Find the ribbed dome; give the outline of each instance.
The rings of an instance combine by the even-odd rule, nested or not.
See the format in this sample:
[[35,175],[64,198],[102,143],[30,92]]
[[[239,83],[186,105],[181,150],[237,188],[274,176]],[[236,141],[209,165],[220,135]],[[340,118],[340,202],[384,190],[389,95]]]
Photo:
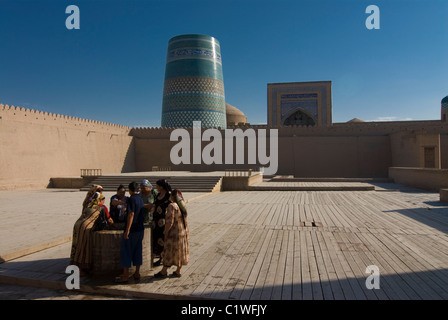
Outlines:
[[247,122],[247,118],[243,112],[237,108],[227,103],[226,104],[226,111],[227,125],[237,125],[241,123],[246,124]]

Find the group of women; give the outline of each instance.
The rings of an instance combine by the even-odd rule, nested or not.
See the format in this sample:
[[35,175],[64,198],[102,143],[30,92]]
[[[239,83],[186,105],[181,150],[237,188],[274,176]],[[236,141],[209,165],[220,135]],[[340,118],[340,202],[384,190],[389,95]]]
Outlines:
[[[144,208],[152,213],[152,219],[145,221],[150,223],[152,230],[152,253],[154,258],[159,258],[154,266],[163,265],[162,269],[154,275],[155,279],[168,277],[168,268],[175,265],[176,269],[170,276],[180,278],[182,266],[189,263],[189,234],[187,220],[187,212],[182,193],[178,190],[173,190],[166,180],[161,179],[156,182],[157,193],[154,193],[153,203],[145,203]],[[111,216],[108,209],[104,204],[105,198],[102,186],[94,185],[87,193],[82,206],[82,214],[74,225],[72,245],[69,264],[79,266],[81,275],[88,274],[93,265],[92,244],[93,234],[98,228],[100,221],[107,221],[110,227],[116,225]],[[116,196],[111,199],[116,199],[119,194],[120,202],[111,201],[111,206],[119,204],[125,207],[128,198],[123,195],[123,186],[120,186]],[[143,180],[141,186],[143,188],[148,185],[148,180]]]

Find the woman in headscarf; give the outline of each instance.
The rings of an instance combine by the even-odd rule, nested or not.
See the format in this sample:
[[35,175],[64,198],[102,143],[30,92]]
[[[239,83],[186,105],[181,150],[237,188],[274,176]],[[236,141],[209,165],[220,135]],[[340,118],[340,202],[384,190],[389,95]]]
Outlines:
[[167,181],[163,179],[161,179],[156,182],[156,189],[158,190],[158,194],[154,201],[154,206],[152,226],[152,249],[153,257],[160,257],[158,261],[154,263],[154,266],[158,266],[161,264],[161,256],[164,246],[165,217],[166,210],[170,202],[170,195],[171,187]]
[[97,192],[102,193],[103,189],[101,185],[92,185],[90,189],[87,193],[83,202],[82,209],[84,210],[89,204],[92,199],[93,195]]
[[147,224],[151,224],[152,220],[153,210],[153,206],[154,200],[157,195],[156,192],[154,192],[152,184],[146,179],[145,179],[141,181],[140,186],[140,195],[143,201],[144,205],[144,223]]
[[187,212],[184,200],[182,194],[179,190],[172,190],[170,198],[170,203],[167,207],[165,221],[165,231],[164,248],[162,254],[163,266],[162,270],[153,276],[157,278],[163,278],[167,276],[168,270],[171,266],[175,266],[178,268],[170,275],[173,277],[181,277],[181,267],[189,263],[189,234],[187,220]]
[[[80,269],[80,274],[85,275],[92,268],[92,232],[94,231],[95,223],[99,219],[100,214],[104,214],[109,223],[114,223],[108,214],[108,209],[104,206],[105,196],[101,193],[97,191],[90,196],[88,193],[84,202],[88,199],[90,199],[86,206],[83,202],[83,210],[81,215],[76,222],[73,229],[73,235],[71,252],[70,257],[70,264],[78,266]],[[94,189],[98,191],[98,188]]]

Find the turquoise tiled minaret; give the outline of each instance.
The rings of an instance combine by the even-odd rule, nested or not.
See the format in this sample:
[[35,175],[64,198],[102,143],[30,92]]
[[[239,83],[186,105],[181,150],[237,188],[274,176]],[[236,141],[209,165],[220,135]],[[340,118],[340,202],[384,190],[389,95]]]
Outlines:
[[162,127],[193,127],[193,121],[201,121],[201,127],[226,128],[226,110],[223,77],[220,44],[216,38],[205,35],[189,35],[175,36],[169,40],[166,64],[161,123]]

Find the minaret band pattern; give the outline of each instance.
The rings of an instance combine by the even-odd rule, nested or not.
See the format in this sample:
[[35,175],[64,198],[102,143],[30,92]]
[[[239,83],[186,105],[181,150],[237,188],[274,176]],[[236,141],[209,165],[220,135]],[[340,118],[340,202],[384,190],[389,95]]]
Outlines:
[[193,121],[201,121],[202,127],[226,128],[226,110],[220,44],[215,38],[204,35],[180,35],[169,40],[167,55],[162,110],[162,127],[193,127]]

